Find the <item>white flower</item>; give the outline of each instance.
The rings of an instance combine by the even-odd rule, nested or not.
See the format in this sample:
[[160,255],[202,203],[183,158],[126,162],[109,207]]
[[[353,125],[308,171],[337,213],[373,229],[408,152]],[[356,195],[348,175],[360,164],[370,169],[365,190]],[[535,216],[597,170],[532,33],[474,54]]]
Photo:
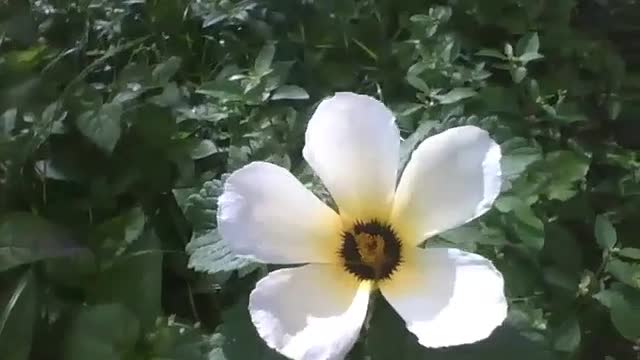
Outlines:
[[488,259],[456,249],[436,248],[421,249],[416,246],[429,237],[468,222],[486,212],[499,193],[501,185],[500,148],[485,131],[473,126],[456,127],[429,138],[417,147],[396,186],[401,138],[393,114],[380,102],[370,97],[351,93],[339,93],[321,102],[308,124],[303,155],[330,192],[339,209],[339,215],[311,193],[286,169],[264,162],[254,162],[232,173],[219,199],[218,220],[219,231],[237,254],[267,263],[307,265],[274,271],[259,281],[250,296],[249,311],[258,332],[268,345],[289,358],[310,360],[343,359],[357,339],[366,314],[370,292],[377,287],[425,347],[440,347],[470,343],[486,338],[505,318],[507,309],[502,277]]

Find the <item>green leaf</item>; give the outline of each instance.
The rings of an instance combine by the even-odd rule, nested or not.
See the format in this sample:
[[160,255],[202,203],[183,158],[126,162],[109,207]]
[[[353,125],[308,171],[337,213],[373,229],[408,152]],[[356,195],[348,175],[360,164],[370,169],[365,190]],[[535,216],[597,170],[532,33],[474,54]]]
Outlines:
[[69,233],[64,229],[38,216],[29,213],[15,212],[4,215],[0,220],[0,272],[21,265],[49,258],[72,255],[83,249],[76,246]]
[[282,100],[286,99],[293,100],[304,100],[309,98],[309,94],[302,88],[298,86],[294,85],[283,85],[275,90],[271,97],[272,100]]
[[155,66],[152,72],[152,81],[159,85],[163,85],[167,84],[180,68],[182,62],[181,58],[176,56],[172,56],[163,62]]
[[610,313],[611,319],[616,329],[626,338],[631,341],[636,341],[640,339],[640,292],[639,290],[623,286],[618,286],[622,284],[613,284],[611,288],[598,294],[602,300],[610,307]]
[[96,275],[88,289],[88,296],[94,303],[119,303],[124,305],[136,316],[143,328],[150,328],[162,313],[161,297],[162,289],[162,265],[163,255],[160,248],[160,242],[153,230],[147,230],[139,235],[135,242],[107,268]]
[[0,315],[0,358],[4,360],[28,360],[30,356],[32,346],[33,330],[38,314],[38,304],[36,280],[31,270],[27,270],[16,282],[12,292],[8,291],[0,295],[0,303],[3,309]]
[[113,151],[121,136],[121,118],[123,110],[121,103],[110,103],[102,105],[101,109],[85,112],[76,118],[76,125],[81,133],[99,148],[109,154]]
[[623,248],[616,252],[617,255],[631,259],[640,260],[640,249],[636,248],[626,247],[628,248]]
[[553,345],[555,349],[559,351],[573,353],[578,349],[581,341],[581,334],[580,325],[576,317],[572,314],[562,321],[558,326],[553,329]]
[[263,46],[256,58],[254,64],[254,70],[257,75],[261,76],[266,74],[270,70],[274,57],[276,49],[275,48],[275,43],[269,42]]
[[626,284],[636,288],[640,288],[640,264],[635,264],[627,262],[617,259],[612,259],[607,263],[606,267],[607,271],[617,279],[622,282]]
[[241,299],[230,308],[222,313],[223,324],[216,331],[222,342],[222,347],[213,352],[218,356],[213,359],[210,354],[210,359],[239,360],[251,359],[272,360],[285,360],[285,357],[270,349],[259,336],[250,318],[248,308],[248,299]]
[[442,104],[451,104],[467,98],[475,96],[477,93],[474,89],[466,87],[462,87],[458,88],[455,88],[444,94],[438,95],[434,95],[433,97],[438,100]]
[[580,155],[572,151],[561,150],[550,153],[546,156],[544,162],[539,164],[543,169],[542,171],[548,175],[548,184],[546,187],[547,196],[551,199],[555,199],[563,201],[568,199],[575,195],[576,191],[576,183],[584,181],[590,165],[590,158]]
[[617,237],[616,230],[608,219],[603,215],[598,215],[595,220],[595,229],[594,231],[596,240],[601,248],[604,250],[610,250],[614,247],[617,242]]
[[547,350],[542,342],[535,342],[524,336],[511,326],[504,325],[496,329],[487,339],[473,344],[444,348],[432,349],[421,346],[417,341],[416,337],[407,330],[404,322],[383,297],[379,296],[376,300],[375,306],[369,329],[364,338],[365,356],[373,360],[406,359],[453,360],[476,360],[481,359],[504,360],[512,360],[516,358],[522,360],[553,360],[553,354]]
[[522,66],[518,66],[511,69],[510,68],[510,73],[513,81],[517,84],[521,82],[525,78],[527,74],[527,70],[526,68]]
[[526,205],[526,203],[522,203],[513,209],[514,220],[511,224],[519,239],[528,247],[536,251],[540,251],[543,248],[545,239],[544,234],[544,224],[534,213],[530,206]]
[[191,240],[186,246],[186,250],[189,255],[189,267],[195,270],[212,274],[228,272],[238,270],[241,277],[258,268],[256,264],[247,259],[238,257],[233,254],[216,229],[216,220],[217,198],[222,193],[222,180],[213,180],[204,183],[199,192],[189,197],[185,214],[193,226],[193,234]]
[[118,360],[126,358],[127,354],[133,351],[140,334],[140,325],[137,319],[127,308],[120,304],[100,304],[102,305],[89,306],[81,308],[72,321],[70,330],[65,337],[65,359],[74,360]]
[[198,139],[193,142],[190,150],[190,154],[192,159],[201,159],[209,156],[214,154],[218,152],[218,148],[213,141],[206,139]]
[[482,49],[475,53],[475,55],[480,56],[492,57],[495,58],[503,60],[507,60],[508,58],[501,52],[497,50],[493,49]]
[[518,43],[516,45],[516,56],[520,56],[526,54],[537,54],[539,50],[539,38],[537,33],[533,32],[534,33],[529,33],[519,39]]

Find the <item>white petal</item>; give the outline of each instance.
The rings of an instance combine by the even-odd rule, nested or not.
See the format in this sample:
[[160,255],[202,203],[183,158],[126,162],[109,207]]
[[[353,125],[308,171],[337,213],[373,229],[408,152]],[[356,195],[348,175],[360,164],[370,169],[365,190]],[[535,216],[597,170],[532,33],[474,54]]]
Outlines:
[[223,192],[218,201],[218,228],[222,236],[235,254],[250,257],[262,262],[277,263],[333,262],[340,237],[340,220],[337,214],[308,190],[290,173],[284,168],[265,162],[254,162],[233,173],[226,181]]
[[432,248],[424,250],[416,248],[417,253],[413,259],[402,265],[399,271],[387,282],[381,283],[380,288],[383,295],[405,321],[408,329],[417,336],[419,343],[427,347],[441,347],[472,343],[487,338],[497,326],[503,322],[507,313],[507,304],[504,294],[503,277],[495,268],[490,261],[478,255],[454,249],[442,249]]
[[464,126],[450,129],[423,141],[413,153],[402,175],[397,189],[392,212],[392,223],[397,224],[404,240],[413,243],[420,243],[428,237],[463,224],[483,214],[489,209],[499,193],[501,188],[500,147],[492,140],[487,132],[474,126]]
[[388,108],[377,100],[368,96],[349,93],[338,93],[332,97],[321,102],[309,122],[303,152],[305,159],[320,177],[338,205],[341,214],[345,213],[355,218],[378,216],[388,216],[394,192],[399,159],[399,151],[400,139],[394,116]]
[[318,360],[343,359],[358,338],[360,330],[366,315],[371,284],[366,282],[360,283],[348,277],[338,265],[324,264],[312,264],[301,267],[285,269],[275,271],[259,281],[250,297],[249,309],[252,320],[259,334],[269,346],[291,359],[302,360]]

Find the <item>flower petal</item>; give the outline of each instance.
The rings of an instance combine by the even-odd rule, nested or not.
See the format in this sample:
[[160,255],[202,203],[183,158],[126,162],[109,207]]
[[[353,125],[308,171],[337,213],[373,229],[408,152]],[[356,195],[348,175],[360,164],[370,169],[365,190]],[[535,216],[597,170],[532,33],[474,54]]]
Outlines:
[[343,92],[321,102],[309,122],[303,152],[304,157],[319,176],[335,200],[341,212],[357,218],[382,216],[387,217],[394,194],[399,158],[400,137],[393,114],[384,104],[369,96]]
[[337,214],[308,190],[290,173],[284,168],[265,162],[254,162],[234,172],[226,181],[223,194],[218,199],[218,228],[223,238],[229,245],[235,254],[250,257],[263,262],[286,264],[312,262],[335,262],[335,254],[340,237],[340,220]]
[[381,283],[380,288],[383,295],[405,321],[408,329],[417,336],[419,343],[427,347],[443,347],[471,343],[487,338],[497,326],[503,322],[507,313],[507,304],[504,294],[503,277],[495,268],[490,261],[478,255],[455,249],[433,248],[424,250],[416,248],[417,254],[400,268],[390,281]]
[[402,175],[397,189],[392,212],[392,223],[397,224],[402,237],[409,242],[418,244],[429,237],[465,223],[483,214],[489,209],[499,193],[501,188],[500,147],[492,140],[487,132],[474,126],[464,126],[450,129],[423,141],[414,152]]
[[259,334],[270,347],[290,358],[298,360],[320,360],[343,359],[356,341],[366,315],[371,284],[367,282],[359,284],[355,279],[348,277],[338,265],[326,264],[311,264],[296,268],[282,269],[273,272],[259,281],[250,296],[249,310],[254,324]]

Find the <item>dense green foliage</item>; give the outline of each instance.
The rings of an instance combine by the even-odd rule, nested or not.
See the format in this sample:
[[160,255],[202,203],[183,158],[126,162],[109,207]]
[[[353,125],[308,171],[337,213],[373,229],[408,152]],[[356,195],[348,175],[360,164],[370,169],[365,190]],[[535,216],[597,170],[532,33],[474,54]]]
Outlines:
[[301,157],[306,121],[319,100],[341,90],[372,94],[393,108],[404,138],[404,158],[422,138],[460,124],[474,124],[489,130],[502,147],[505,189],[494,208],[479,220],[430,240],[428,246],[443,244],[476,251],[492,259],[504,274],[511,309],[506,323],[484,342],[450,349],[426,350],[419,346],[389,305],[379,298],[366,330],[350,355],[351,359],[639,359],[640,351],[640,78],[637,45],[640,4],[633,0],[491,0],[359,0],[9,0],[0,4],[0,359],[110,360],[115,359],[280,359],[257,336],[247,316],[247,294],[268,268],[233,257],[215,230],[216,199],[225,175],[252,160],[267,160],[288,168],[317,192],[323,191]]

